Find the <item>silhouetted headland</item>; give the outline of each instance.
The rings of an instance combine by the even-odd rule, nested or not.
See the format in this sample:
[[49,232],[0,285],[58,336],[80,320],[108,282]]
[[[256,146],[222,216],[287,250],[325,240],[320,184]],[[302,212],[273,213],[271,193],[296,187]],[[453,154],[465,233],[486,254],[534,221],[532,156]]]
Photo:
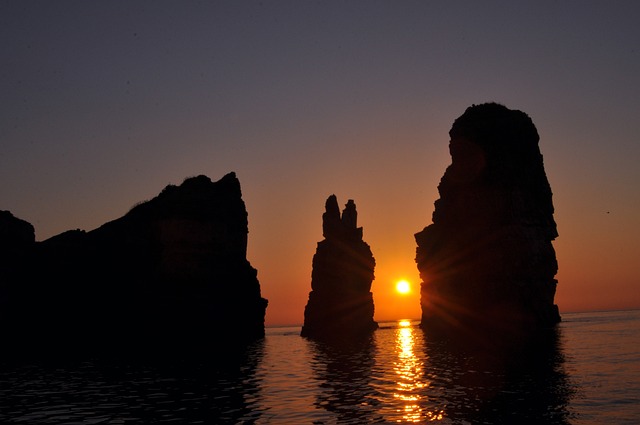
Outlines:
[[558,235],[553,215],[552,193],[544,170],[543,159],[538,146],[539,135],[530,117],[523,112],[494,103],[470,106],[454,123],[450,131],[450,151],[452,160],[438,187],[440,198],[436,202],[431,225],[415,235],[417,243],[416,260],[422,281],[421,290],[422,328],[434,330],[457,331],[464,334],[481,329],[500,333],[545,328],[560,322],[558,309],[554,302],[557,281],[555,277],[558,267],[552,242]]
[[363,241],[363,230],[357,226],[357,213],[354,201],[349,200],[341,216],[336,196],[332,194],[326,202],[323,218],[323,241],[319,242],[313,260],[311,290],[304,314],[304,324],[301,332],[301,336],[328,339],[369,334],[379,326],[373,319],[374,307],[371,287],[374,276],[375,260],[368,244]]
[[262,298],[257,273],[246,258],[248,230],[247,212],[242,198],[240,184],[234,173],[229,173],[216,183],[203,175],[187,179],[179,186],[168,185],[155,199],[134,206],[127,214],[92,231],[71,230],[41,242],[35,242],[33,226],[5,211],[0,213],[0,269],[1,277],[0,334],[5,341],[4,347],[29,348],[42,354],[70,350],[125,353],[140,350],[173,353],[186,350],[211,348],[219,352],[263,336],[267,300]]

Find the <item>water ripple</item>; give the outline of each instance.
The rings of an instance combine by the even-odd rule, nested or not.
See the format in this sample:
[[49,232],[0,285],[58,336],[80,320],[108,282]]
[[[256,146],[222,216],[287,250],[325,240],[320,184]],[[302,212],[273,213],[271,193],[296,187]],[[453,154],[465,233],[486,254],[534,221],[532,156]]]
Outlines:
[[602,339],[607,331],[620,339],[637,339],[640,330],[629,331],[629,321],[604,321],[597,318],[590,320],[583,319],[565,322],[551,344],[536,343],[506,351],[496,350],[472,351],[441,341],[429,340],[414,322],[392,324],[376,331],[372,337],[340,344],[312,341],[298,336],[299,328],[269,330],[266,338],[220,364],[210,360],[168,364],[149,364],[142,362],[94,361],[0,366],[0,424],[139,424],[164,423],[189,424],[323,424],[402,423],[493,424],[532,423],[585,425],[605,422],[607,417],[621,424],[634,423],[638,413],[640,382],[637,350],[592,341],[594,329]]

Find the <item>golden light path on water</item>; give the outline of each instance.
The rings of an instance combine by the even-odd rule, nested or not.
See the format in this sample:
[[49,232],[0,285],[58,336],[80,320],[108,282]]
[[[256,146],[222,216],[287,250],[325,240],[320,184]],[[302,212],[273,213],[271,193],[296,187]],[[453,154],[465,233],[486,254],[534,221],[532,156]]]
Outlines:
[[422,393],[422,389],[427,388],[430,384],[424,377],[424,362],[414,354],[415,342],[414,330],[410,321],[404,320],[399,322],[399,326],[396,337],[396,352],[398,357],[394,364],[394,370],[397,376],[396,389],[394,393],[394,397],[402,402],[403,408],[397,410],[402,416],[403,422],[420,422],[425,418],[429,421],[438,421],[443,419],[444,415],[444,411],[434,412],[423,412],[423,408],[421,405]]

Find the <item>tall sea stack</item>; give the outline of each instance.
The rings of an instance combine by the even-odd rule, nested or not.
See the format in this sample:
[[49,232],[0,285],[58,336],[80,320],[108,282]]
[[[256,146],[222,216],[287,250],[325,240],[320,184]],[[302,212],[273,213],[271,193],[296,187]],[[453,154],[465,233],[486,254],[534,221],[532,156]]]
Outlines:
[[7,343],[4,347],[26,347],[31,352],[44,354],[62,351],[100,353],[106,351],[125,353],[150,350],[159,355],[187,350],[191,352],[210,348],[220,354],[240,343],[264,336],[264,320],[267,301],[262,297],[256,271],[246,259],[248,227],[247,212],[241,196],[240,184],[234,173],[229,173],[216,183],[205,176],[188,178],[179,186],[169,185],[154,199],[137,205],[125,215],[92,231],[71,230],[41,242],[34,242],[32,226],[4,211],[0,217],[0,234],[7,236],[0,247],[1,296],[0,333]]
[[357,226],[357,213],[354,201],[349,200],[341,216],[336,196],[332,195],[327,199],[323,219],[323,235],[325,239],[318,244],[316,253],[313,258],[312,280],[311,284],[312,288],[304,314],[304,325],[301,332],[301,336],[327,339],[332,338],[350,337],[369,334],[379,326],[373,319],[374,306],[371,287],[374,276],[375,261],[369,245],[363,241],[363,229]]
[[450,151],[452,160],[438,187],[440,198],[436,202],[431,225],[415,235],[417,243],[416,261],[422,280],[421,288],[422,328],[465,333],[481,329],[492,332],[532,330],[550,326],[560,321],[558,309],[554,302],[557,281],[555,277],[558,267],[552,242],[558,235],[553,215],[552,193],[544,170],[543,159],[538,146],[539,135],[528,114],[494,103],[470,106],[454,123],[450,131]]

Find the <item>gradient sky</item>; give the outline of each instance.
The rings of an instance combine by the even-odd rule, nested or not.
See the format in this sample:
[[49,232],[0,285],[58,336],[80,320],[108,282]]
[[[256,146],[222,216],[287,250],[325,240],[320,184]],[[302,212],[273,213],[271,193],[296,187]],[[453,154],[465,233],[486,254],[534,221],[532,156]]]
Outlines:
[[[373,290],[377,320],[420,317],[414,234],[430,224],[439,181],[449,163],[448,130],[469,105],[492,101],[529,113],[541,136],[540,146],[554,197],[559,237],[554,243],[559,263],[557,302],[562,312],[640,307],[640,1],[435,2],[425,1],[45,1],[1,0],[0,5],[0,208],[34,224],[38,241],[70,229],[91,230],[126,213],[135,203],[155,197],[167,184],[180,184],[186,177],[203,174],[216,181],[231,170],[238,174],[249,215],[249,260],[257,269],[263,295],[268,298],[267,325],[301,324],[311,282],[311,261],[322,235],[321,218],[327,196],[335,193],[341,206],[354,198],[365,237],[377,261]],[[393,283],[401,277],[413,283],[413,293],[405,297],[394,294]]]

